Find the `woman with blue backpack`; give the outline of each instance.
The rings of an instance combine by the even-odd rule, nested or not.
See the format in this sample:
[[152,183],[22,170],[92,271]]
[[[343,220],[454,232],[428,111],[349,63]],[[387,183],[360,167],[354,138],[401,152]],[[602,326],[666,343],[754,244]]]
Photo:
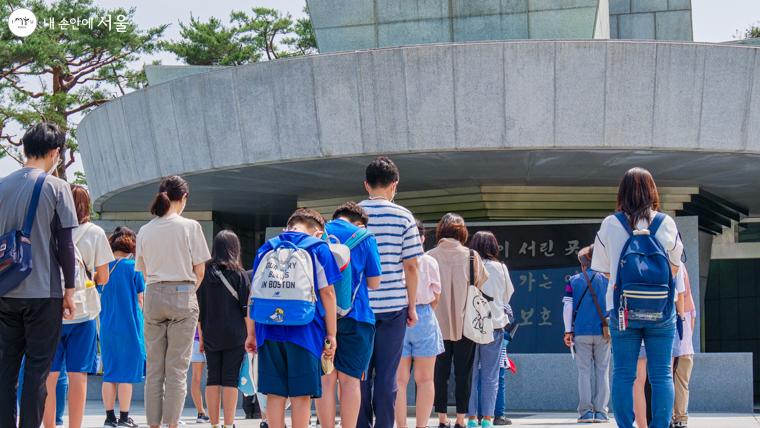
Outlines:
[[651,174],[643,168],[632,168],[622,177],[617,196],[617,212],[603,221],[595,240],[592,269],[608,275],[610,282],[606,295],[606,309],[611,312],[610,328],[612,340],[613,368],[612,396],[615,409],[615,418],[619,427],[630,428],[634,424],[633,389],[640,346],[643,340],[647,355],[647,363],[652,392],[652,410],[653,418],[650,428],[667,428],[670,424],[674,400],[674,390],[672,376],[672,346],[677,328],[676,293],[675,278],[682,256],[683,248],[675,222],[670,216],[660,212],[659,194]]

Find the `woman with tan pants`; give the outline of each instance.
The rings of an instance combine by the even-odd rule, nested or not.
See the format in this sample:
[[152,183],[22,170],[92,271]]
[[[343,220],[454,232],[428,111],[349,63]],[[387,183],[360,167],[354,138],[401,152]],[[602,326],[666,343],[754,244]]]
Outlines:
[[189,191],[188,183],[179,176],[171,176],[163,179],[151,207],[151,214],[157,216],[141,228],[137,236],[136,269],[144,274],[146,285],[144,315],[144,330],[147,354],[145,388],[145,407],[147,422],[151,428],[157,428],[163,423],[172,428],[177,427],[187,394],[186,378],[190,363],[195,330],[198,322],[199,308],[195,292],[204,277],[206,263],[211,257],[200,224],[196,221],[181,216],[187,202]]

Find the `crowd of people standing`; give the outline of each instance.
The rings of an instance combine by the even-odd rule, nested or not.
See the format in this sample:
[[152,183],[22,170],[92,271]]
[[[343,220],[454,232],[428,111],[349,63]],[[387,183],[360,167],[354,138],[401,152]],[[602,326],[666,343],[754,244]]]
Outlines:
[[[64,146],[64,134],[54,125],[44,122],[29,129],[22,140],[27,161],[25,167],[0,180],[0,233],[19,230],[17,239],[30,241],[34,268],[22,278],[13,261],[9,268],[15,282],[0,291],[0,426],[54,427],[56,422],[56,390],[61,371],[68,373],[69,427],[82,427],[88,374],[103,371],[102,395],[107,427],[136,427],[129,413],[133,385],[145,382],[145,414],[149,427],[178,427],[187,392],[187,375],[193,363],[193,379],[200,379],[202,361],[206,370],[205,409],[199,392],[192,394],[198,408],[198,421],[217,427],[234,427],[241,373],[249,354],[257,355],[257,392],[266,395],[265,426],[284,428],[286,407],[290,406],[293,428],[305,428],[310,424],[313,397],[321,427],[335,426],[337,397],[342,427],[407,427],[406,387],[413,378],[417,388],[415,427],[427,427],[434,409],[439,428],[505,425],[505,349],[514,320],[509,302],[515,291],[494,234],[482,230],[470,236],[464,217],[450,212],[437,221],[431,250],[424,252],[425,229],[412,212],[393,202],[401,176],[394,162],[384,156],[373,160],[365,170],[366,200],[339,205],[329,222],[313,209],[299,208],[289,217],[285,230],[259,247],[251,271],[244,270],[239,237],[231,230],[217,232],[210,251],[200,223],[182,216],[190,193],[189,184],[179,176],[164,177],[149,209],[153,218],[136,233],[123,225],[109,234],[90,221],[90,198],[85,187],[71,186],[52,175]],[[689,351],[673,343],[693,331],[694,307],[684,288],[683,247],[673,218],[659,212],[659,199],[652,175],[636,167],[625,174],[618,190],[617,213],[603,220],[594,245],[579,252],[582,273],[569,279],[565,299],[565,343],[576,350],[580,389],[579,422],[608,422],[606,382],[611,347],[614,364],[612,388],[618,426],[628,428],[634,425],[634,387],[642,342],[652,391],[652,428],[685,427],[685,404],[674,395],[672,356],[679,356],[676,373],[680,389],[688,394]],[[637,263],[651,263],[636,283],[624,264],[638,256]],[[628,251],[631,243],[650,250],[647,259]],[[448,390],[454,391],[455,409],[451,423]],[[590,372],[596,371],[596,388],[589,383]],[[23,357],[23,384],[18,382]],[[99,347],[103,367],[97,366]]]

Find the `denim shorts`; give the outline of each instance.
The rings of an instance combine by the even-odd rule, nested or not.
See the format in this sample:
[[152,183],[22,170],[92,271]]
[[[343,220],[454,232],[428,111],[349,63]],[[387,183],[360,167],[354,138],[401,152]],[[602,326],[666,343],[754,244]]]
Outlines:
[[205,354],[200,352],[200,343],[198,340],[194,340],[193,345],[191,357],[191,362],[194,363],[206,363],[206,358]]
[[403,344],[402,357],[435,357],[444,351],[443,338],[434,312],[430,304],[416,305],[416,309],[418,316],[418,320],[414,327],[407,327]]

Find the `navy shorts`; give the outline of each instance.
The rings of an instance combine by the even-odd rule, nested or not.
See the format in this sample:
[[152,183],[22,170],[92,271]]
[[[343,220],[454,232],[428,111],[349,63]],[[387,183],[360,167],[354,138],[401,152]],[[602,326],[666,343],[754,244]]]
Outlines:
[[60,338],[51,368],[51,372],[60,372],[63,366],[67,372],[74,373],[95,373],[97,370],[97,328],[95,319],[80,323],[72,324],[63,324]]
[[321,398],[321,362],[309,351],[304,348],[289,342],[281,342],[266,340],[258,350],[259,361],[258,366],[258,380],[259,392],[263,394],[272,394],[283,397],[292,397],[309,396],[313,398]]
[[373,350],[375,327],[369,323],[359,322],[350,318],[342,318],[337,321],[337,341],[338,347],[335,355],[334,362],[335,368],[340,372],[363,381],[365,376]]

